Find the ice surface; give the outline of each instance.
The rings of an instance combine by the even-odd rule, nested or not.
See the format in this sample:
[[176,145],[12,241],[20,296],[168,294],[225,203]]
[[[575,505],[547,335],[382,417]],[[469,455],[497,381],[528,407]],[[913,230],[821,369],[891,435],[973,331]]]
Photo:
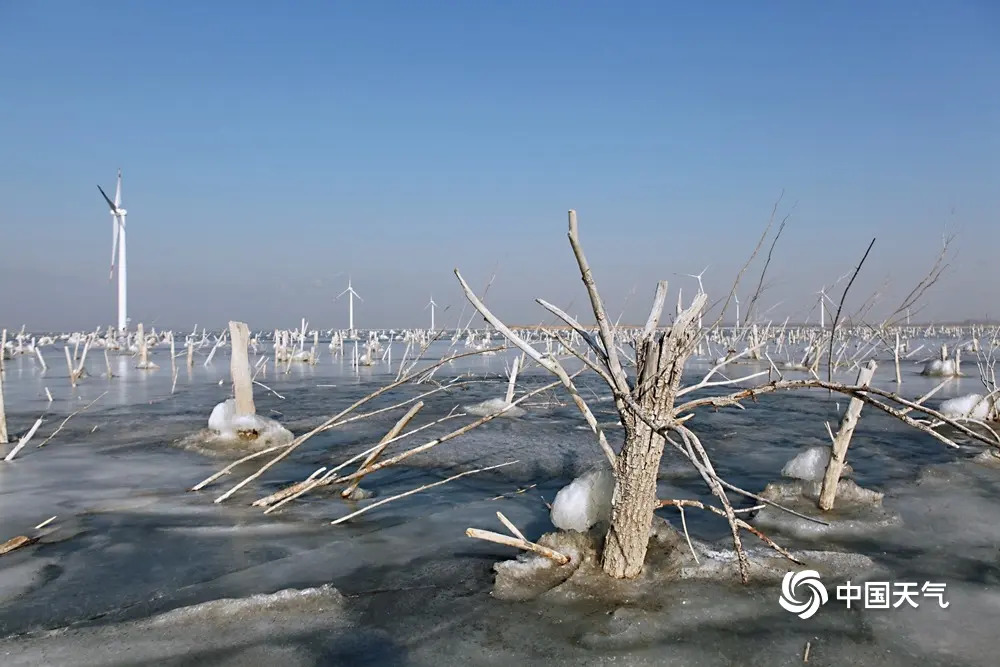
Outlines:
[[[464,538],[465,527],[501,530],[495,512],[501,510],[532,540],[553,528],[544,500],[604,460],[575,407],[559,391],[530,405],[530,419],[500,419],[412,458],[405,465],[365,477],[365,485],[384,497],[475,467],[519,459],[518,465],[462,479],[381,507],[337,527],[327,523],[367,502],[343,502],[336,493],[308,495],[265,517],[250,502],[368,448],[383,436],[403,412],[398,409],[318,434],[293,455],[222,505],[211,501],[258,466],[253,461],[196,494],[185,491],[226,463],[169,445],[205,426],[205,407],[227,399],[229,370],[224,347],[206,367],[208,343],[191,369],[180,363],[175,393],[171,393],[172,374],[136,372],[131,357],[110,355],[114,379],[105,380],[103,355],[87,357],[92,377],[71,388],[64,365],[46,348],[50,369],[43,376],[33,358],[17,354],[5,367],[5,397],[11,433],[23,433],[44,413],[38,443],[53,432],[63,418],[108,392],[41,449],[29,445],[11,464],[0,465],[0,539],[26,533],[54,514],[53,534],[39,543],[0,558],[0,659],[4,665],[219,665],[296,667],[323,664],[493,667],[497,665],[639,665],[785,667],[802,664],[803,648],[810,641],[810,665],[875,667],[996,667],[1000,473],[979,447],[953,450],[873,410],[864,410],[849,451],[857,486],[884,493],[883,510],[903,519],[876,532],[829,533],[818,539],[765,529],[778,543],[819,564],[818,552],[841,554],[824,576],[832,600],[806,621],[780,609],[774,575],[789,566],[747,532],[743,539],[755,562],[774,565],[771,576],[744,587],[735,582],[733,553],[724,519],[688,508],[687,525],[709,578],[679,578],[690,564],[687,546],[657,550],[647,577],[616,589],[578,569],[562,583],[530,600],[509,603],[491,596],[503,561],[540,582],[549,566],[511,548]],[[808,393],[762,396],[746,410],[703,411],[689,423],[701,436],[721,476],[758,494],[794,455],[827,441],[823,423],[841,416],[847,399]],[[275,390],[257,396],[258,413],[302,433],[396,376],[384,363],[357,370],[339,357],[324,356],[318,365],[263,366],[261,380]],[[882,580],[948,582],[949,609],[849,610],[832,599],[835,586],[872,562]],[[344,593],[340,607],[302,600],[277,608],[248,604],[229,621],[198,606],[218,600],[243,601],[289,589],[304,591],[326,585]],[[430,395],[414,424],[440,419],[453,409],[503,395],[504,379]],[[660,497],[687,497],[715,503],[690,465],[669,448],[661,469]],[[444,382],[467,373],[497,379],[505,366],[502,354],[443,367],[435,379]],[[459,417],[391,447],[390,453],[444,434],[466,421]],[[924,394],[938,381],[918,376],[919,367],[903,375],[906,397]],[[938,393],[942,400],[978,390],[979,378],[956,378]],[[422,384],[370,403],[376,410],[433,388]],[[521,392],[550,381],[549,375],[527,371],[518,377]],[[892,362],[881,365],[875,384],[894,389]],[[610,402],[590,402],[602,423],[616,420]],[[581,392],[608,396],[598,384],[580,376]],[[160,345],[150,352],[163,369],[171,362]],[[679,527],[678,511],[666,508],[658,512]],[[676,529],[659,528],[660,539],[677,541]],[[688,366],[696,382],[711,364]],[[806,514],[823,517],[813,501],[803,500]],[[621,428],[607,433],[613,447],[620,446]],[[428,360],[445,355],[446,345],[429,349]],[[393,359],[401,359],[405,344],[394,343]],[[152,621],[180,609],[172,622]]]
[[[329,586],[299,590],[285,589],[272,594],[257,594],[245,598],[215,600],[170,611],[147,619],[111,626],[50,632],[18,642],[0,642],[3,665],[116,665],[159,664],[187,653],[191,664],[271,665],[280,664],[286,667],[314,665],[313,652],[290,641],[297,635],[325,632],[338,639],[346,647],[353,643],[348,635],[350,628],[344,616],[345,600],[336,589]],[[220,663],[219,657],[229,658]]]
[[[788,462],[781,471],[782,476],[809,481],[822,481],[831,457],[831,448],[826,446],[816,446],[803,451]],[[852,472],[849,466],[845,465],[844,473]]]
[[[479,417],[487,416],[495,413],[503,409],[507,404],[505,400],[501,398],[491,398],[476,404],[465,406],[464,411],[468,414]],[[514,405],[502,413],[499,417],[513,418],[520,417],[526,414],[526,411],[518,405]]]
[[609,521],[615,484],[613,472],[606,466],[589,472],[576,479],[558,492],[553,502],[550,516],[553,525],[563,530],[570,530],[585,532],[597,523]]

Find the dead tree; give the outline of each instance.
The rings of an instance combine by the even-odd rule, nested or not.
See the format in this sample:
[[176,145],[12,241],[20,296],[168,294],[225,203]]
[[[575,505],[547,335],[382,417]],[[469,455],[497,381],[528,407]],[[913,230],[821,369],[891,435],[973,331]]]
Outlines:
[[[606,573],[618,579],[638,576],[644,563],[654,510],[658,507],[656,484],[666,439],[663,429],[676,425],[675,402],[680,386],[685,364],[696,348],[700,333],[697,322],[707,300],[703,292],[697,295],[692,305],[679,314],[670,328],[661,332],[658,327],[667,293],[666,280],[658,284],[647,323],[635,344],[636,381],[633,386],[622,366],[614,333],[578,237],[575,211],[569,211],[569,237],[599,330],[599,342],[574,319],[549,303],[538,302],[567,323],[583,337],[599,360],[599,364],[583,358],[610,385],[625,432],[624,444],[620,453],[614,454],[593,416],[571,382],[564,379],[564,384],[596,433],[614,469],[616,481],[610,529],[605,542],[603,566]],[[515,334],[484,306],[456,271],[467,297],[491,325],[540,364],[561,378],[568,378],[566,371],[553,356],[544,356]],[[719,495],[729,514],[732,510],[720,486]]]
[[[634,381],[626,374],[618,354],[619,346],[579,240],[575,211],[569,211],[569,238],[599,331],[596,337],[567,313],[539,298],[538,303],[571,327],[587,344],[597,361],[566,346],[610,387],[625,433],[622,450],[615,453],[564,367],[552,354],[542,354],[498,319],[473,292],[456,268],[455,273],[468,300],[495,329],[537,363],[557,376],[578,406],[614,470],[615,482],[610,526],[605,541],[602,559],[604,573],[616,578],[632,578],[642,572],[654,510],[663,504],[656,499],[656,481],[666,444],[690,461],[723,507],[712,510],[726,517],[731,529],[742,580],[748,582],[749,564],[740,538],[740,529],[758,533],[737,517],[726,494],[727,489],[791,513],[797,513],[720,479],[699,438],[686,424],[697,408],[738,405],[743,400],[779,390],[820,387],[846,394],[891,415],[953,447],[957,445],[933,429],[930,424],[907,416],[914,409],[959,430],[963,435],[995,447],[1000,443],[1000,436],[990,439],[920,404],[872,387],[846,385],[815,377],[807,380],[775,380],[725,395],[678,401],[682,396],[707,387],[733,386],[771,372],[764,371],[737,378],[712,381],[724,362],[712,368],[700,382],[682,388],[683,369],[705,333],[697,324],[708,299],[701,290],[687,309],[681,309],[671,326],[660,331],[659,322],[667,293],[667,282],[658,283],[647,323],[636,339]],[[901,404],[897,409],[887,402]]]

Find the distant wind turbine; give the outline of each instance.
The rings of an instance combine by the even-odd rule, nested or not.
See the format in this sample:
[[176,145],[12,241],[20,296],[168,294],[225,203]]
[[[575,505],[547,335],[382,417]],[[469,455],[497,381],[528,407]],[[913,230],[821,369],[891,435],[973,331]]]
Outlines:
[[829,296],[826,292],[826,287],[824,286],[817,292],[815,294],[819,295],[820,315],[820,328],[825,329],[826,302],[830,302],[831,305],[835,306],[837,305]]
[[430,308],[430,315],[431,317],[430,330],[432,334],[436,331],[435,326],[435,309],[437,305],[433,299],[432,294],[430,300],[425,309]]
[[[698,281],[699,289],[698,294],[700,295],[705,293],[703,286],[702,277],[710,266],[706,266],[699,274],[679,274],[688,277],[694,278]],[[698,320],[698,326],[700,330],[702,327],[702,313],[699,311]],[[680,292],[678,298],[680,299]]]
[[688,277],[694,278],[698,281],[699,289],[699,294],[704,293],[702,278],[707,271],[710,266],[706,266],[699,274],[674,274],[677,275],[682,275]]
[[345,294],[349,294],[349,333],[353,336],[355,330],[354,325],[354,310],[353,301],[356,296],[360,302],[364,300],[355,291],[352,286],[351,279],[349,276],[348,287],[336,297],[335,301],[340,298]]
[[117,252],[118,298],[118,331],[123,332],[127,330],[128,323],[127,316],[127,284],[126,261],[126,221],[127,211],[121,207],[121,193],[122,179],[121,168],[117,174],[117,183],[115,197],[113,202],[98,184],[97,186],[108,205],[113,219],[113,239],[111,269],[109,276],[109,281],[113,279],[116,267],[115,257]]

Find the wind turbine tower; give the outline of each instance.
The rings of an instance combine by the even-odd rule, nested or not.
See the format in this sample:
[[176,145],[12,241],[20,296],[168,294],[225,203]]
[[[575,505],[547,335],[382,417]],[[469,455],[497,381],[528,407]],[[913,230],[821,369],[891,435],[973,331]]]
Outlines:
[[435,309],[437,305],[433,299],[432,294],[430,300],[425,309],[430,308],[430,315],[431,319],[430,326],[430,332],[433,333],[436,331],[435,326]]
[[335,298],[338,299],[345,294],[349,294],[349,335],[353,337],[355,332],[354,323],[354,312],[353,301],[356,296],[360,302],[364,300],[353,289],[350,277],[349,278],[349,283],[347,288]]
[[122,176],[120,168],[117,174],[117,185],[113,202],[98,184],[97,187],[109,206],[113,221],[113,240],[111,266],[109,281],[113,279],[116,268],[118,277],[118,308],[117,323],[119,333],[127,331],[128,322],[127,317],[127,283],[126,260],[126,220],[127,212],[121,205],[121,194]]
[[825,303],[828,297],[825,292],[825,286],[820,291],[815,294],[819,294],[820,316],[820,328],[825,330],[825,314],[826,312]]

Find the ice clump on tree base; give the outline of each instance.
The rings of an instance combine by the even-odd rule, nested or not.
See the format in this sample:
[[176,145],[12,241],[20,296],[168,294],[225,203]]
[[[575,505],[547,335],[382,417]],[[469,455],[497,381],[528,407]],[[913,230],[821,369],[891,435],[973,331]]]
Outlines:
[[[753,520],[754,525],[766,531],[770,530],[801,539],[813,539],[856,536],[898,525],[901,521],[899,516],[882,508],[883,494],[860,486],[851,479],[839,479],[833,510],[821,514],[822,523],[799,517],[767,504]],[[786,476],[798,478],[793,480],[772,482],[760,493],[761,497],[807,516],[816,516],[820,514],[818,503],[826,468],[830,455],[830,448],[818,447],[800,454],[787,463],[781,472]],[[823,454],[814,450],[827,450]]]
[[[537,542],[570,557],[570,561],[564,566],[537,554],[523,553],[514,560],[497,563],[493,566],[496,574],[492,595],[499,599],[522,601],[538,598],[555,603],[597,599],[634,603],[638,600],[662,595],[663,584],[680,581],[714,581],[730,583],[739,581],[738,561],[730,541],[716,545],[692,539],[693,550],[699,555],[696,560],[683,534],[662,517],[654,516],[650,532],[650,540],[644,567],[640,575],[633,580],[617,580],[603,573],[600,562],[605,532],[598,527],[585,534],[576,531],[550,533],[542,536]],[[807,565],[796,564],[767,547],[747,547],[746,552],[750,562],[750,580],[757,583],[779,582],[786,572],[807,567],[818,570],[823,576],[860,578],[876,569],[872,559],[859,554],[819,551],[792,552],[794,556]]]
[[[786,463],[781,472],[783,476],[791,478],[809,481],[821,481],[829,464],[832,452],[830,447],[824,446],[816,446],[802,452]],[[849,466],[845,465],[842,473],[852,472]]]
[[550,514],[551,520],[554,526],[563,530],[572,530],[586,533],[593,525],[610,520],[612,501],[615,485],[615,479],[612,471],[606,467],[586,473],[561,489],[555,497]]
[[236,415],[236,400],[231,398],[214,407],[208,421],[208,429],[185,440],[182,444],[191,448],[209,454],[251,452],[291,443],[295,436],[277,421],[258,415]]

